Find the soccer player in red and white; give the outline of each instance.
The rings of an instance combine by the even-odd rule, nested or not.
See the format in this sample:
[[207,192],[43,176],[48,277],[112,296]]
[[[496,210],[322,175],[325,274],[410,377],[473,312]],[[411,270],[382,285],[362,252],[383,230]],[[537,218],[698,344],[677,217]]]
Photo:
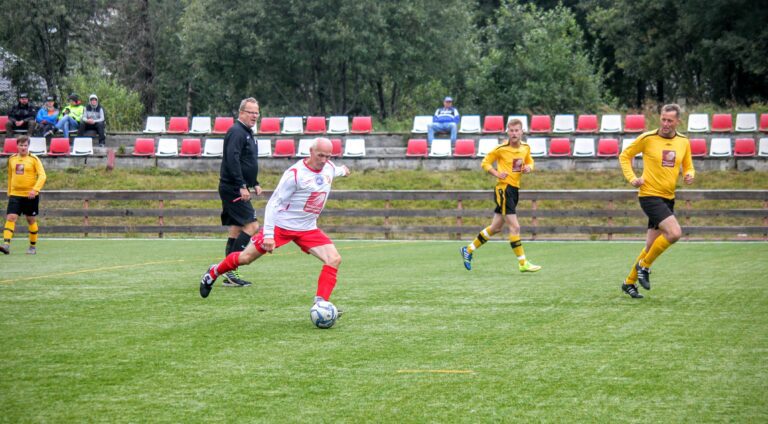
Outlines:
[[306,253],[311,254],[323,262],[314,301],[328,300],[336,284],[338,268],[341,262],[341,257],[333,243],[323,231],[317,227],[317,218],[322,211],[328,198],[334,178],[349,175],[350,171],[346,166],[338,167],[331,162],[332,144],[328,138],[317,138],[310,148],[310,157],[299,161],[286,170],[267,204],[265,211],[264,225],[242,252],[233,252],[217,265],[212,265],[202,277],[200,284],[200,294],[204,299],[208,296],[217,277],[240,266],[249,264],[262,256],[291,241],[295,243]]

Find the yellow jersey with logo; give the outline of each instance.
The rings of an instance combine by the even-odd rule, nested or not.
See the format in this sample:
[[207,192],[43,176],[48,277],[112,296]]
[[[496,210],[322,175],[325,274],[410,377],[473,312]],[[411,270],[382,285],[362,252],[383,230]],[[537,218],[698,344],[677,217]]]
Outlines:
[[534,162],[530,154],[530,147],[526,144],[521,142],[517,147],[512,146],[509,141],[498,146],[488,153],[481,163],[481,167],[487,172],[493,167],[493,163],[496,162],[496,171],[508,174],[503,180],[497,180],[496,188],[500,188],[509,185],[520,188],[520,184],[523,166],[528,165],[533,171]]
[[29,193],[33,190],[39,193],[43,186],[46,180],[46,174],[39,158],[31,153],[22,157],[16,153],[8,158],[8,196],[17,196],[28,197]]
[[649,196],[656,196],[674,200],[677,181],[682,165],[683,175],[695,176],[689,140],[686,136],[677,133],[671,138],[665,138],[659,135],[657,129],[642,134],[625,149],[618,158],[625,178],[630,182],[637,178],[632,168],[632,160],[638,153],[642,153],[644,184],[639,187],[638,196],[642,197]]

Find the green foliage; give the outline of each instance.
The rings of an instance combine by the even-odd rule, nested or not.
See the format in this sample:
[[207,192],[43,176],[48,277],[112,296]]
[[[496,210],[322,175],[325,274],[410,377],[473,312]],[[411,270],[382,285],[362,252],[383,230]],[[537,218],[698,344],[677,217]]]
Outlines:
[[85,104],[88,100],[88,96],[93,93],[97,95],[101,104],[105,109],[107,120],[107,130],[112,132],[119,131],[136,131],[142,128],[144,111],[138,93],[120,84],[112,77],[100,73],[92,68],[88,68],[85,72],[74,75],[66,80],[65,85],[67,93],[73,92],[77,93]]

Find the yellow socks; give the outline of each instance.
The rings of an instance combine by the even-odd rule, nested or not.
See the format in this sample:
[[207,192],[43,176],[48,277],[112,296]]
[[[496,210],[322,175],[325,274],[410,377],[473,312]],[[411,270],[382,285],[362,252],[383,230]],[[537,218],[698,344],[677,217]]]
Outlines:
[[522,245],[521,241],[521,237],[518,235],[510,235],[509,240],[512,248],[514,252],[518,259],[519,265],[525,265],[526,259]]
[[641,266],[646,267],[650,267],[657,258],[672,244],[662,234],[655,240],[647,254],[641,261]]
[[483,229],[473,241],[467,247],[467,252],[471,253],[478,248],[487,242],[495,233],[491,231],[491,227],[490,226]]
[[30,224],[28,228],[29,234],[29,238],[30,246],[36,246],[36,244],[38,237],[38,226],[37,222],[33,222],[35,223]]
[[637,263],[644,258],[647,254],[646,250],[647,249],[643,248],[640,254],[632,264],[630,273],[625,280],[625,284],[634,284],[637,280],[637,271],[635,265]]
[[6,221],[4,226],[3,237],[3,242],[6,243],[10,243],[10,242],[13,237],[15,229],[15,222],[7,221]]

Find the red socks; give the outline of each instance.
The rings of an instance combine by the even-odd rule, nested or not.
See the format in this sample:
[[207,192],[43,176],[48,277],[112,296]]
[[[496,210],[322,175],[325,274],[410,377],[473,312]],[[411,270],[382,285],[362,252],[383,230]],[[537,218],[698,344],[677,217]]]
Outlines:
[[212,269],[213,275],[210,275],[215,278],[225,273],[238,268],[239,266],[239,257],[242,252],[233,252],[226,256],[225,259]]
[[318,281],[318,286],[317,290],[316,295],[321,297],[327,301],[330,297],[331,294],[336,284],[337,278],[337,269],[327,265],[323,265]]

